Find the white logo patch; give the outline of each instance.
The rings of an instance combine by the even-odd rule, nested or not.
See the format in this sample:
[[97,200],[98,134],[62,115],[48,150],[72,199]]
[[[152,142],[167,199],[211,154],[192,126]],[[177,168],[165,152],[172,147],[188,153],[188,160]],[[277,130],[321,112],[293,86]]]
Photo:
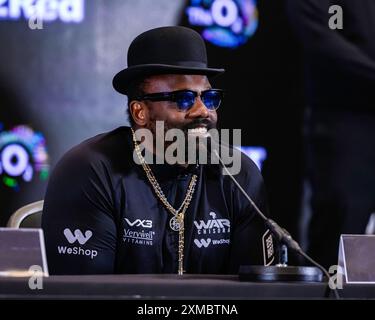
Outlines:
[[216,213],[211,211],[209,214],[212,218],[206,222],[204,220],[194,221],[194,224],[197,229],[197,235],[206,234],[230,233],[230,221],[227,219],[216,219]]
[[200,248],[203,246],[206,248],[208,247],[211,242],[211,240],[209,237],[207,240],[203,239],[197,240],[199,239],[194,239],[194,242],[197,247]]
[[149,246],[153,245],[153,240],[155,232],[151,230],[146,231],[142,229],[151,229],[153,225],[153,221],[144,219],[138,219],[131,221],[127,218],[125,218],[125,224],[129,227],[123,229],[124,233],[123,234],[123,242],[127,243],[139,245],[145,245]]
[[131,222],[129,219],[125,218],[126,223],[130,226],[133,227],[133,226],[147,228],[152,228],[152,220],[146,220],[136,219],[135,221]]
[[274,260],[274,253],[273,240],[271,232],[268,230],[267,230],[262,237],[263,253],[264,265],[267,266],[272,264]]
[[[59,255],[68,255],[87,256],[93,259],[98,255],[98,251],[91,249],[85,249],[80,246],[72,246],[74,247],[66,246],[62,246],[60,244],[57,248]],[[93,235],[93,231],[87,230],[83,234],[81,230],[77,229],[74,230],[74,234],[69,228],[63,230],[64,236],[70,244],[77,242],[77,240],[80,245],[84,245]]]
[[212,245],[217,245],[230,244],[230,239],[223,238],[221,239],[212,239],[211,237],[215,237],[216,234],[226,234],[230,233],[230,220],[226,219],[217,219],[217,214],[212,211],[208,215],[213,219],[209,219],[206,223],[204,220],[194,221],[194,224],[197,230],[197,234],[202,236],[207,235],[211,235],[210,238],[202,239],[194,239],[194,243],[198,248],[202,248],[202,247],[206,248]]
[[92,236],[92,231],[89,230],[85,231],[85,235],[83,235],[81,231],[78,229],[75,230],[73,235],[70,229],[66,228],[64,231],[64,234],[69,243],[71,244],[77,241],[82,245],[86,243]]

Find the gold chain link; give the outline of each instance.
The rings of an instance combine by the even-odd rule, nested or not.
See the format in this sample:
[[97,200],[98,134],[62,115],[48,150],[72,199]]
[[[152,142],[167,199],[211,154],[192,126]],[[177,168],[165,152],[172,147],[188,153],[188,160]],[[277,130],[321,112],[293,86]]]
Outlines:
[[178,210],[177,210],[169,203],[153,173],[151,169],[147,163],[142,155],[138,144],[136,138],[133,128],[131,128],[135,150],[138,157],[149,181],[154,190],[155,193],[159,199],[164,205],[168,211],[172,214],[177,221],[179,225],[179,229],[178,230],[179,234],[178,249],[178,274],[182,275],[184,271],[183,269],[184,237],[184,216],[187,209],[192,199],[194,193],[197,180],[197,175],[193,175],[190,181],[187,192],[185,198],[182,203]]

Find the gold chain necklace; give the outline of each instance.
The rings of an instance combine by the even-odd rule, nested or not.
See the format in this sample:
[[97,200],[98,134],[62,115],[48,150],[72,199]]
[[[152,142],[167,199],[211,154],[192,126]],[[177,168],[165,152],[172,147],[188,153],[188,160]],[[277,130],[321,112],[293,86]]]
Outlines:
[[155,193],[159,199],[164,205],[169,212],[173,215],[169,222],[170,228],[174,231],[178,231],[179,235],[178,248],[178,274],[182,275],[184,271],[183,268],[184,240],[184,216],[187,209],[192,199],[195,189],[197,179],[197,175],[193,175],[189,184],[187,192],[185,198],[182,203],[180,207],[176,210],[169,202],[163,192],[151,169],[147,163],[142,155],[138,144],[136,138],[134,130],[131,127],[135,150],[138,157],[149,181],[153,188]]

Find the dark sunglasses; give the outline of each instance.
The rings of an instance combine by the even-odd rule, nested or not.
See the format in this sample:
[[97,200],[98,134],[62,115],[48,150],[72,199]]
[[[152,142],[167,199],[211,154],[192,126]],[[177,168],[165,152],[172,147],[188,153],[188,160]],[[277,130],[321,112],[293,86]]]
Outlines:
[[[136,98],[136,100],[143,101],[141,100],[158,101],[170,101],[175,102],[180,110],[185,111],[192,107],[195,103],[198,93],[194,91],[190,90],[178,90],[178,91],[147,94]],[[220,89],[207,89],[209,90],[202,91],[199,95],[206,108],[210,110],[214,110],[218,109],[224,96],[224,91]]]

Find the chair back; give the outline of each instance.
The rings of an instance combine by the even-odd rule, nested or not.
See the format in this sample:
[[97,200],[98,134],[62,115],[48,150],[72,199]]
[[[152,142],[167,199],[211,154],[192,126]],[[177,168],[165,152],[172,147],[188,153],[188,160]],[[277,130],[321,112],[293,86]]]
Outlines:
[[12,214],[7,223],[7,227],[12,228],[41,228],[41,221],[43,208],[44,200],[40,200],[29,204],[24,206],[20,208]]

